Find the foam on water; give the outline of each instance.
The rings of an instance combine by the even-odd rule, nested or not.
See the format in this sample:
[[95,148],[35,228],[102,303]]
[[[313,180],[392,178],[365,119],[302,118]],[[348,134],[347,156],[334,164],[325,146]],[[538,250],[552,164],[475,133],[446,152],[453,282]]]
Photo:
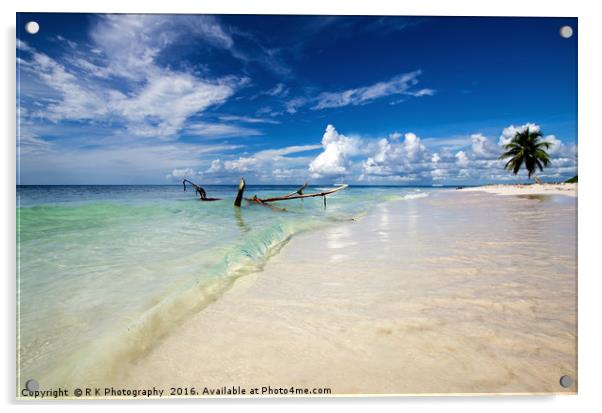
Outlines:
[[[179,186],[136,187],[132,186],[66,187],[19,187],[17,217],[18,226],[19,350],[19,372],[22,377],[35,377],[46,386],[102,382],[113,377],[124,363],[134,361],[179,322],[216,300],[238,277],[260,270],[268,258],[279,250],[294,234],[361,217],[375,203],[426,196],[426,190],[395,188],[350,188],[330,197],[325,210],[321,199],[305,199],[280,204],[288,211],[279,213],[258,205],[250,205],[238,210],[231,205],[235,187],[207,187],[210,196],[224,197],[223,201],[200,203],[191,192],[182,193]],[[246,193],[267,196],[286,193],[292,188],[288,187],[249,187]]]

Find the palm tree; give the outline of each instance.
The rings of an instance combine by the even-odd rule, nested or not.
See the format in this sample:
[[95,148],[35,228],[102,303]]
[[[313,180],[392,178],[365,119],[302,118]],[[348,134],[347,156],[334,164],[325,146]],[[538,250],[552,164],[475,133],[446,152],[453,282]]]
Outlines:
[[505,168],[517,175],[523,163],[528,173],[529,180],[533,177],[536,181],[540,181],[534,175],[537,167],[541,171],[551,163],[550,157],[546,151],[550,148],[551,143],[543,140],[541,131],[532,131],[528,128],[521,132],[517,132],[510,142],[504,146],[505,152],[501,155],[499,159],[511,159],[505,164]]

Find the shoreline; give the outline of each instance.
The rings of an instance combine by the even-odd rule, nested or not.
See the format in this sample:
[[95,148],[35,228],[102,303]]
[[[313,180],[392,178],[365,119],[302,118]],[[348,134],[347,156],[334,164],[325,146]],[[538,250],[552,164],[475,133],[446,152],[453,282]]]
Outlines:
[[[180,385],[217,387],[236,385],[247,387],[265,386],[330,387],[334,394],[540,393],[574,393],[576,388],[562,389],[556,379],[565,373],[576,377],[576,322],[575,293],[576,251],[562,252],[567,246],[566,235],[572,231],[574,206],[570,201],[548,202],[512,197],[501,203],[485,192],[440,191],[426,197],[382,204],[360,220],[296,236],[258,272],[238,278],[230,290],[202,311],[185,320],[134,363],[123,367],[127,372],[116,381],[124,385]],[[532,260],[531,255],[551,254],[538,246],[542,235],[549,240],[550,234],[531,231],[532,240],[520,241],[529,254],[515,257],[516,251],[508,246],[512,233],[491,241],[488,224],[492,212],[508,220],[507,212],[524,206],[539,207],[561,221],[556,227],[552,220],[555,259],[537,262],[533,279],[525,279],[517,261],[508,267],[507,260]],[[470,240],[453,231],[475,222],[474,213],[480,214]],[[497,218],[498,226],[509,223]],[[542,297],[544,290],[552,297]]]

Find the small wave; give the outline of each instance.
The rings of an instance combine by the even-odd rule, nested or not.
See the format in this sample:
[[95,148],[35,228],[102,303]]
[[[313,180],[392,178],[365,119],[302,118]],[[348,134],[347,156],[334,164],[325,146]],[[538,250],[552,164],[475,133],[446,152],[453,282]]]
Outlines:
[[405,196],[401,197],[405,200],[417,199],[422,198],[428,197],[428,194],[423,192],[418,192],[420,193],[416,193],[406,194]]
[[389,195],[384,197],[385,202],[386,201],[399,201],[416,199],[428,197],[428,193],[422,192],[414,192],[416,193],[412,193],[403,195]]

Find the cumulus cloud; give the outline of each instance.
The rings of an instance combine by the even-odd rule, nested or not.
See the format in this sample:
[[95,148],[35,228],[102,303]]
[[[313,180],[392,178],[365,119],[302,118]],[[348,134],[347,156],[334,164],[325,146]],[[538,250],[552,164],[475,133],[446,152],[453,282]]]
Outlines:
[[567,145],[564,143],[554,135],[546,135],[543,140],[550,143],[551,147],[547,150],[549,154],[554,157],[566,158],[571,157],[577,157],[577,149],[575,145]]
[[[449,145],[429,145],[435,140],[422,138],[411,132],[404,133],[394,132],[383,138],[367,138],[355,135],[348,137],[329,123],[322,137],[320,145],[305,145],[263,150],[254,154],[213,160],[203,173],[204,177],[220,177],[229,182],[241,175],[263,182],[283,181],[287,182],[296,181],[301,182],[309,177],[315,181],[339,179],[351,182],[414,184],[481,182],[526,180],[525,175],[516,177],[504,170],[504,161],[497,159],[503,148],[493,142],[493,138],[477,133],[467,136],[441,140],[453,143]],[[538,176],[549,179],[576,173],[576,146],[566,144],[551,134],[544,138],[551,142],[553,164]],[[312,157],[290,155],[321,148],[320,153]],[[463,144],[459,150],[457,144]]]
[[398,141],[402,136],[402,134],[398,132],[394,132],[389,134],[389,139],[392,141]]
[[497,159],[500,154],[500,149],[498,145],[496,145],[481,133],[471,135],[471,146],[472,152],[477,158],[484,159]]
[[[435,139],[427,139],[431,147],[413,133],[405,133],[403,141],[399,141],[400,135],[396,133],[374,141],[363,139],[360,145],[364,148],[369,148],[370,153],[366,159],[361,162],[361,169],[357,170],[358,180],[380,182],[398,182],[400,177],[412,182],[485,182],[526,180],[526,174],[513,175],[504,170],[505,161],[498,159],[502,151],[502,142],[515,133],[528,127],[534,130],[541,130],[534,122],[519,126],[509,126],[503,129],[501,142],[496,145],[492,139],[480,133],[473,134],[469,137],[456,137],[440,141],[449,142],[449,146],[438,144]],[[548,135],[543,139],[553,144],[549,151],[553,163],[539,176],[550,179],[560,179],[564,176],[577,173],[577,145],[568,145],[553,135]]]
[[403,145],[405,151],[409,160],[416,160],[419,155],[423,154],[426,150],[425,146],[421,142],[420,138],[418,138],[415,134],[411,133],[407,133],[404,135],[405,139]]
[[410,132],[403,135],[403,141],[399,141],[399,134],[391,134],[388,139],[385,138],[378,140],[375,152],[362,163],[362,174],[365,178],[371,176],[416,176],[416,173],[424,170],[430,156],[426,148],[419,137]]
[[348,171],[351,157],[359,152],[359,140],[354,138],[350,138],[337,132],[333,125],[329,124],[326,129],[321,141],[323,150],[315,159],[310,162],[309,169],[312,177],[317,178],[328,176],[338,176],[345,175]]
[[521,133],[525,131],[528,127],[530,131],[539,132],[541,129],[539,125],[532,123],[527,123],[519,126],[511,125],[503,129],[502,133],[500,136],[498,141],[499,145],[505,145],[509,143],[513,139],[517,133]]
[[389,139],[383,138],[378,140],[375,151],[366,160],[362,162],[362,180],[370,180],[370,177],[397,177],[404,176],[407,178],[415,177],[412,180],[416,179],[417,175],[426,169],[430,156],[427,149],[421,141],[421,139],[413,133],[407,133],[403,135],[403,141],[399,140],[401,134],[397,133],[389,134]]
[[461,168],[467,168],[469,164],[469,160],[465,152],[463,151],[459,151],[455,154],[456,162]]

